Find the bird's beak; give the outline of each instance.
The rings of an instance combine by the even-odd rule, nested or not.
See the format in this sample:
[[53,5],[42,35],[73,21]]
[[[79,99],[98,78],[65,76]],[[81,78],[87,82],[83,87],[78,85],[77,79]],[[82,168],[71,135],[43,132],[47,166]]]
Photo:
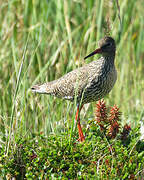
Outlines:
[[89,56],[84,57],[84,59],[86,59],[96,54],[101,54],[102,52],[101,48],[99,48],[97,49],[88,55]]

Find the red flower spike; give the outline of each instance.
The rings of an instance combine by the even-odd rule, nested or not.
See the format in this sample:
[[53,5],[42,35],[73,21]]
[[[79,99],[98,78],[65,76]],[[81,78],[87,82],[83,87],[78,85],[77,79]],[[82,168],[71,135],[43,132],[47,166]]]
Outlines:
[[107,110],[104,100],[99,100],[97,104],[96,105],[96,111],[95,116],[96,114],[96,120],[98,123],[98,124],[102,122],[106,122],[107,120]]
[[119,108],[115,105],[111,108],[110,113],[109,119],[110,123],[110,124],[115,121],[119,121],[120,119],[121,112],[119,112]]
[[100,127],[101,131],[104,131],[105,129],[105,127],[104,126],[107,121],[107,110],[104,100],[99,100],[97,104],[96,105],[96,114],[95,112],[96,117],[96,121],[97,123]]
[[114,138],[115,138],[117,134],[119,131],[119,126],[118,122],[120,119],[121,112],[119,112],[119,108],[115,105],[111,108],[110,113],[109,119],[110,125],[108,135],[109,137]]
[[105,130],[104,125],[99,123],[99,124],[101,131],[104,131]]
[[130,125],[126,124],[125,124],[123,128],[123,130],[121,134],[121,138],[122,140],[126,140],[128,136],[131,129]]
[[115,138],[117,134],[119,131],[119,125],[117,121],[113,122],[110,126],[108,136],[112,138]]
[[126,124],[125,124],[123,128],[123,130],[129,132],[131,129],[130,125]]
[[111,138],[115,138],[119,131],[119,129],[120,127],[118,122],[120,119],[121,112],[120,112],[118,107],[115,104],[110,110],[110,114],[108,118],[108,115],[106,105],[104,101],[105,100],[99,100],[97,104],[96,105],[96,114],[95,112],[96,117],[96,121],[97,123],[100,127],[101,131],[106,131],[109,124],[108,134],[107,135]]

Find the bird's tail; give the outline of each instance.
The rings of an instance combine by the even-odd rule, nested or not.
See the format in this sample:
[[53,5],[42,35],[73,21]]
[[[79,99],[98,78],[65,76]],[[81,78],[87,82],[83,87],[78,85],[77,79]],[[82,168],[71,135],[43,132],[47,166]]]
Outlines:
[[40,85],[34,85],[31,89],[32,91],[37,93],[44,94],[48,94],[47,90],[47,86],[44,84]]

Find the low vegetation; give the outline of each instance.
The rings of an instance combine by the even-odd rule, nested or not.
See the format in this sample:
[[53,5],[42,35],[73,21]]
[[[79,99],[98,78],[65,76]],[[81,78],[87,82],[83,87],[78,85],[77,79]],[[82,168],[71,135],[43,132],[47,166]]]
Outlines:
[[[22,0],[0,1],[0,179],[41,179],[86,179],[87,176],[90,179],[141,179],[144,175],[144,141],[140,134],[140,123],[143,127],[144,110],[144,35],[143,0],[136,1],[120,0],[113,1],[107,0],[42,0]],[[84,57],[97,48],[97,41],[106,35],[110,35],[115,39],[117,47],[115,61],[118,73],[118,79],[112,91],[105,99],[107,105],[102,101],[85,105],[81,113],[81,120],[86,137],[86,141],[82,143],[77,142],[77,129],[74,121],[76,110],[75,104],[48,96],[44,95],[35,95],[29,90],[32,85],[56,79],[68,72],[98,58],[97,56],[84,61]]]
[[39,134],[33,134],[33,138],[16,138],[15,148],[11,143],[9,148],[9,152],[5,157],[5,147],[1,147],[0,152],[1,157],[0,164],[2,177],[21,179],[45,179],[49,178],[70,179],[118,179],[141,179],[144,174],[143,168],[144,160],[144,142],[140,141],[139,128],[131,129],[131,127],[127,124],[123,126],[121,125],[119,109],[115,106],[111,108],[109,115],[104,101],[99,101],[97,104],[95,119],[88,122],[87,128],[85,128],[86,140],[83,142],[79,142],[75,139],[79,138],[73,132],[71,140],[68,133],[64,133],[60,135],[56,135],[52,134],[47,137],[44,136],[42,132]]

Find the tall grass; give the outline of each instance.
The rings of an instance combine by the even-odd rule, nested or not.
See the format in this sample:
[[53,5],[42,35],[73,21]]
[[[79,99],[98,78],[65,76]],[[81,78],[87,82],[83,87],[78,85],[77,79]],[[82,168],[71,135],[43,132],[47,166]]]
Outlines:
[[[26,1],[13,0],[9,1],[1,1],[0,5],[0,87],[0,139],[3,144],[7,141],[11,131],[11,137],[24,136],[30,136],[34,133],[38,132],[42,132],[47,135],[52,132],[57,133],[69,130],[74,126],[74,118],[76,107],[69,102],[54,98],[50,96],[42,95],[36,95],[30,92],[30,87],[35,84],[56,79],[68,72],[91,61],[91,59],[84,63],[83,57],[96,48],[98,40],[105,35],[109,34],[116,40],[117,44],[116,64],[118,71],[118,77],[117,82],[111,93],[105,99],[109,105],[117,104],[120,108],[123,114],[123,121],[129,121],[133,127],[143,118],[144,114],[144,65],[143,61],[144,57],[144,22],[142,1],[128,0],[119,1],[120,15],[122,22],[120,27],[119,13],[116,1],[100,0],[94,1],[90,0],[68,1],[62,0],[42,1],[38,0],[34,1],[28,0]],[[82,121],[86,123],[87,119],[93,118],[93,114],[95,103],[92,103],[83,110],[82,117]],[[99,58],[95,56],[93,59]],[[23,60],[23,54],[25,55]],[[25,49],[27,43],[27,48]]]

